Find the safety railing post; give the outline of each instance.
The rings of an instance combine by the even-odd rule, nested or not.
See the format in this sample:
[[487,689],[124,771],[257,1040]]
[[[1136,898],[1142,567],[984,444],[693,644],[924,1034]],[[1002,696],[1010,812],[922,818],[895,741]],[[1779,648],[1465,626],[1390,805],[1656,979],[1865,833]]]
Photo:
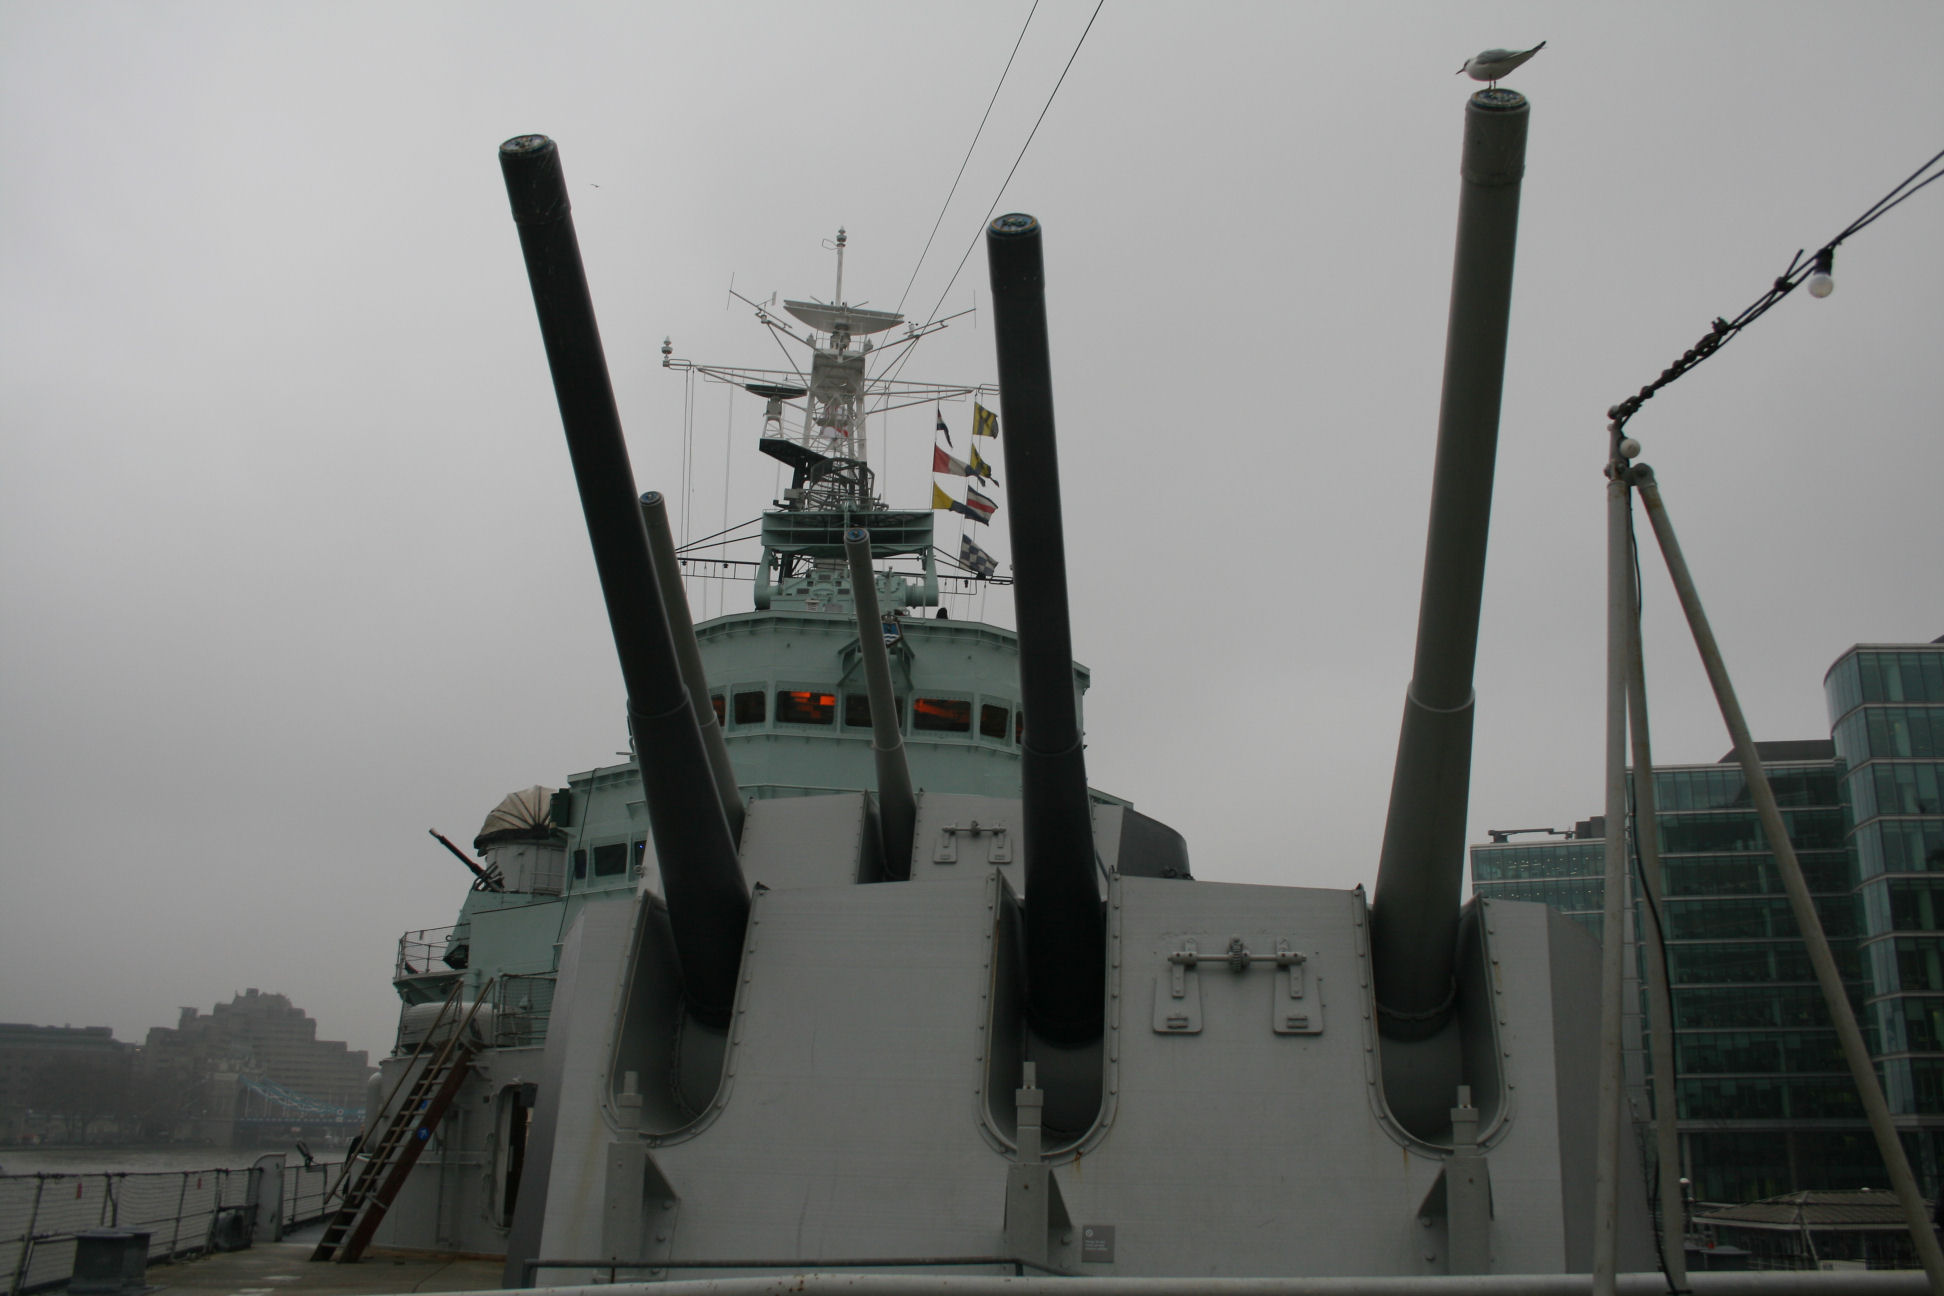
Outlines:
[[185,1170],[182,1175],[168,1255],[171,1259],[178,1253],[182,1221],[186,1200],[189,1172]]
[[45,1174],[37,1174],[35,1192],[27,1228],[22,1238],[21,1252],[10,1287],[10,1293],[17,1293],[24,1287],[34,1243],[34,1234],[46,1181]]

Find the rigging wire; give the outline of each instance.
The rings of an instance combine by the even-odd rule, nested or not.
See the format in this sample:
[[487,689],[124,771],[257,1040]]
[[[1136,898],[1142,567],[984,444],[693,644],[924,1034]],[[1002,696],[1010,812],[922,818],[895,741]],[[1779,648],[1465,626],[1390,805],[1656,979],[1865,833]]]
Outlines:
[[1837,247],[1930,184],[1944,177],[1944,169],[1926,176],[1944,157],[1941,150],[1804,261],[1804,249],[1799,249],[1783,273],[1775,279],[1767,291],[1732,320],[1717,317],[1709,332],[1636,394],[1609,408],[1610,431],[1618,435],[1632,416],[1654,395],[1708,358],[1804,282],[1820,267],[1827,274]]
[[[734,434],[734,419],[735,387],[730,385],[727,389],[725,441],[725,462],[722,501],[721,520],[726,528],[729,508],[731,472],[735,439]],[[726,586],[717,581],[717,614],[721,615],[726,608]]]
[[[676,552],[682,554],[701,547],[718,538],[749,526],[760,525],[763,516],[759,516],[727,527],[717,532],[679,545]],[[734,539],[741,539],[750,537],[734,537]],[[725,544],[734,541],[724,541]]]
[[927,256],[994,106],[1037,9],[1039,0],[1034,0],[1032,5],[965,155],[926,243],[894,311],[900,314]]
[[[1096,5],[1033,126],[1007,174],[998,189],[987,212],[978,224],[973,237],[946,286],[927,318],[926,325],[936,319],[965,265],[976,248],[987,224],[1040,128],[1096,20],[1106,0],[1097,0]],[[894,378],[917,348],[907,348],[887,378]]]
[[1018,155],[1001,184],[965,253],[929,316],[927,322],[936,317],[958,276],[962,271],[1006,189],[1017,170],[1052,105],[1104,4],[1104,0],[1097,0],[1094,11],[1069,57]]

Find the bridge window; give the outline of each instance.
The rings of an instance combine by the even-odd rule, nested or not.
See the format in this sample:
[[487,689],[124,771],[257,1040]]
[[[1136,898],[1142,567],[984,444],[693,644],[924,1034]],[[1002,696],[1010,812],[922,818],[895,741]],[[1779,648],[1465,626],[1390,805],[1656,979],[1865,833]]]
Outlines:
[[596,877],[618,876],[627,870],[628,844],[617,842],[593,847],[593,870]]
[[726,728],[726,711],[724,695],[717,693],[711,693],[710,700],[717,724]]
[[1014,741],[1017,745],[1023,743],[1023,711],[1015,712],[1014,737]]
[[972,703],[968,700],[933,698],[917,698],[913,704],[913,728],[919,731],[966,733],[971,732]]
[[980,717],[980,732],[982,736],[1004,741],[1007,735],[1008,707],[988,703],[981,706]]
[[646,839],[638,839],[631,843],[632,876],[638,878],[642,876],[645,866]]
[[[844,727],[851,728],[869,729],[873,724],[868,693],[860,692],[851,692],[845,694],[843,721]],[[894,708],[901,717],[904,707],[904,698],[894,696]]]
[[578,880],[584,880],[587,876],[587,851],[583,849],[576,849],[573,853],[573,877]]
[[760,691],[736,692],[733,701],[734,723],[738,726],[764,724],[766,717],[766,694]]
[[831,693],[809,690],[778,690],[776,697],[776,719],[780,723],[831,725],[835,718],[835,696]]

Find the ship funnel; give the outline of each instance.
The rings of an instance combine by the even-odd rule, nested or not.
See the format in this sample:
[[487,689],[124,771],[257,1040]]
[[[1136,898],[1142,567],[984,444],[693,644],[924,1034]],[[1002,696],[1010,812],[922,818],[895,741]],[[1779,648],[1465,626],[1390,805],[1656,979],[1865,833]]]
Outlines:
[[902,740],[871,557],[869,530],[851,528],[844,533],[844,548],[850,568],[861,655],[869,697],[879,801],[879,823],[886,878],[893,880],[909,880],[916,808]]
[[1004,454],[1010,503],[1009,515],[1024,725],[1021,761],[1026,883],[1024,923],[1028,1020],[1036,1032],[1054,1045],[1090,1042],[1102,1031],[1105,940],[1072,657],[1045,300],[1041,226],[1031,215],[1009,214],[993,220],[985,233],[992,289]]
[[682,673],[654,567],[572,220],[557,146],[545,136],[527,135],[506,141],[499,152],[627,694],[627,710],[688,1006],[697,1021],[724,1026],[731,1015],[750,898],[704,742]]
[[1505,358],[1519,204],[1529,114],[1527,100],[1515,91],[1488,88],[1468,101],[1461,167],[1462,182],[1431,505],[1413,673],[1405,705],[1371,918],[1375,986],[1382,1028],[1393,1039],[1420,1039],[1437,1031],[1452,1011],[1473,724],[1473,678]]

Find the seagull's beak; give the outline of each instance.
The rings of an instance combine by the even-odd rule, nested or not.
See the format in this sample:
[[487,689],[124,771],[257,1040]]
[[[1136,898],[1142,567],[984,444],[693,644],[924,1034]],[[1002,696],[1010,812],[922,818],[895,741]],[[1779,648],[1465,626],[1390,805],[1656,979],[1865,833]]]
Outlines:
[[1465,73],[1467,65],[1463,65],[1456,71],[1455,75],[1461,75]]

